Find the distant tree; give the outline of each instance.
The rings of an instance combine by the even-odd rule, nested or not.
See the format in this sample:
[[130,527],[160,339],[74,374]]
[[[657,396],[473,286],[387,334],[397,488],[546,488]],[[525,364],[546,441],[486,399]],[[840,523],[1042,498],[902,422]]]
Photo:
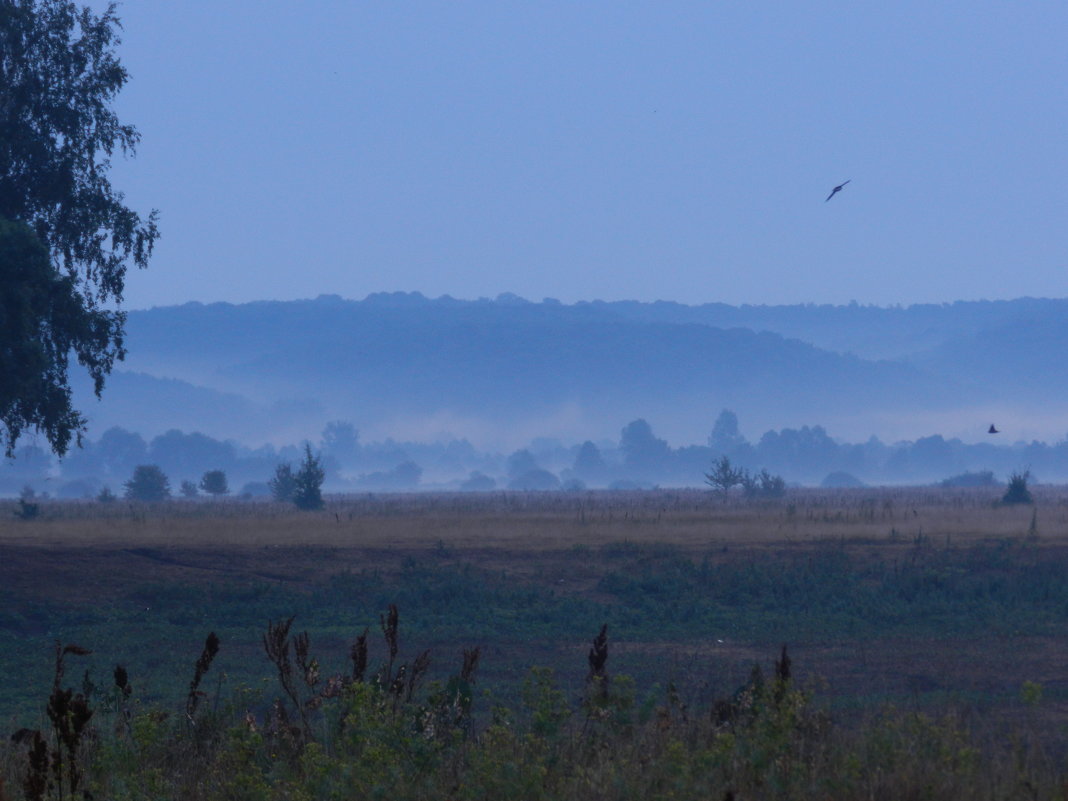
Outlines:
[[655,437],[649,423],[643,419],[636,419],[621,430],[620,447],[623,453],[624,463],[629,469],[646,471],[664,469],[672,453],[666,441]]
[[1007,505],[1026,504],[1033,504],[1033,498],[1028,486],[1028,482],[1030,478],[1030,471],[1026,470],[1022,472],[1013,472],[1010,476],[1005,493],[1002,498],[1002,503]]
[[287,503],[293,501],[296,491],[296,478],[293,472],[291,463],[284,462],[277,465],[273,477],[267,483],[271,495],[276,502]]
[[123,297],[125,273],[130,263],[145,268],[158,235],[156,211],[143,220],[123,203],[123,194],[113,190],[107,177],[113,152],[133,153],[140,136],[134,127],[120,122],[111,104],[129,76],[115,54],[120,25],[112,4],[99,16],[66,0],[23,0],[0,3],[0,321],[0,437],[8,454],[24,429],[41,430],[53,450],[62,456],[73,438],[80,442],[87,420],[73,408],[67,372],[71,354],[87,369],[98,396],[115,361],[124,358],[124,314],[115,308]]
[[241,489],[239,495],[243,498],[269,497],[272,493],[267,482],[247,482]]
[[180,484],[180,494],[187,499],[192,499],[197,497],[199,493],[197,486],[194,482],[187,480],[183,480]]
[[417,487],[422,475],[422,468],[413,461],[408,460],[387,471],[377,471],[361,476],[357,484],[363,488],[381,490],[400,490],[413,489]]
[[108,504],[116,501],[117,497],[107,485],[105,485],[96,496],[96,500],[101,503]]
[[755,450],[755,458],[771,469],[779,470],[793,474],[820,473],[838,464],[843,450],[827,433],[821,426],[804,426],[799,429],[783,429],[779,432],[769,431],[763,435]]
[[40,505],[36,502],[38,497],[33,487],[28,485],[21,491],[18,501],[19,507],[15,514],[22,520],[31,520],[37,518],[40,512]]
[[509,478],[514,479],[529,472],[540,468],[533,454],[528,449],[522,449],[514,452],[508,457],[506,467]]
[[998,485],[998,482],[994,476],[993,471],[989,470],[974,472],[966,472],[946,478],[940,482],[940,486],[947,488],[980,487],[993,487]]
[[140,434],[129,431],[120,427],[112,427],[105,431],[95,445],[93,451],[97,458],[99,466],[108,475],[119,476],[129,473],[136,465],[146,463],[148,451],[147,444]]
[[540,468],[536,468],[511,479],[508,484],[508,489],[526,491],[543,491],[556,490],[560,488],[560,482],[558,477],[549,471]]
[[217,440],[199,432],[185,433],[180,430],[172,429],[152,439],[149,447],[147,459],[173,474],[197,475],[205,465],[212,465],[221,470],[232,469],[236,462],[236,451],[233,443]]
[[[18,479],[25,481],[43,480],[49,472],[53,461],[49,453],[36,445],[28,444],[18,448],[11,456],[15,459],[7,465],[8,470]],[[0,384],[4,380],[0,378]]]
[[57,497],[65,499],[86,499],[93,498],[98,486],[96,482],[90,479],[77,479],[71,481],[65,482],[59,485],[56,493]]
[[325,479],[325,472],[321,464],[320,458],[312,454],[310,445],[306,444],[304,458],[294,478],[295,487],[292,499],[294,504],[302,510],[316,510],[323,507],[323,501],[321,493],[321,487]]
[[478,471],[472,471],[467,479],[460,486],[460,490],[465,492],[478,491],[490,491],[496,488],[496,481],[492,478]]
[[599,448],[591,441],[586,441],[581,445],[574,461],[572,469],[575,474],[585,480],[597,481],[605,476],[607,467]]
[[721,456],[713,465],[711,471],[705,474],[705,483],[725,495],[734,487],[742,483],[745,473],[733,467],[728,456]]
[[725,409],[720,413],[715,422],[707,443],[715,453],[722,454],[730,453],[746,442],[745,438],[740,434],[738,416],[732,411]]
[[344,421],[332,421],[323,429],[321,446],[324,454],[334,458],[340,463],[345,464],[352,462],[358,456],[360,447],[359,438],[359,433],[352,423]]
[[844,471],[835,471],[828,474],[822,481],[820,485],[823,488],[836,488],[840,489],[859,488],[866,486],[863,481],[852,474]]
[[409,460],[395,467],[392,472],[397,482],[399,487],[412,488],[417,487],[421,479],[423,471],[421,467],[413,461]]
[[771,498],[776,498],[783,497],[786,493],[786,483],[782,476],[770,474],[766,469],[762,469],[759,475],[759,492],[762,497]]
[[126,499],[148,502],[155,502],[164,500],[170,497],[170,490],[169,479],[157,465],[140,465],[135,468],[132,478],[124,484],[125,490]]
[[216,497],[228,494],[229,490],[227,478],[224,471],[215,469],[205,472],[200,480],[199,486],[204,492]]

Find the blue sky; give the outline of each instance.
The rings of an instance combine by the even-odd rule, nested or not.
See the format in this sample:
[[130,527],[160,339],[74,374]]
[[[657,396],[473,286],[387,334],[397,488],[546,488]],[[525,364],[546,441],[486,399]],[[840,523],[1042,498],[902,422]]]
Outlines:
[[[674,300],[693,303],[903,303],[1068,295],[1068,47],[1068,6],[1062,2],[763,3],[759,2],[279,2],[259,0],[128,0],[118,9],[126,30],[120,53],[132,76],[116,107],[144,136],[136,160],[116,163],[112,178],[136,209],[160,208],[163,234],[150,270],[128,276],[126,306],[136,308],[196,300],[237,302],[402,290],[472,299],[510,291],[528,298]],[[829,203],[826,194],[847,178],[853,181]]]

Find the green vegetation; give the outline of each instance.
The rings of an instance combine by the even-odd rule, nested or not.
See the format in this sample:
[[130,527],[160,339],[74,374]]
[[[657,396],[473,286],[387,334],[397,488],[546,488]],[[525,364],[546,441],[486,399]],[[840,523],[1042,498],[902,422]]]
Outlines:
[[135,127],[120,122],[112,104],[128,77],[115,52],[121,26],[112,4],[99,16],[64,0],[23,0],[0,7],[0,52],[3,64],[0,86],[0,130],[4,133],[0,155],[0,373],[0,439],[8,456],[25,430],[38,430],[57,454],[65,454],[73,436],[79,443],[87,421],[73,406],[68,370],[72,353],[89,374],[98,397],[115,361],[124,358],[124,314],[115,310],[123,298],[125,274],[129,266],[146,267],[158,234],[156,211],[144,219],[124,205],[124,194],[113,189],[107,176],[115,153],[132,154],[140,138]]
[[[887,707],[849,728],[839,724],[813,693],[799,685],[785,645],[768,679],[758,663],[735,692],[700,706],[686,703],[674,683],[639,691],[631,677],[610,670],[608,626],[602,626],[589,651],[587,676],[581,691],[568,693],[549,667],[529,668],[518,691],[503,703],[476,689],[481,648],[463,649],[447,679],[427,680],[431,651],[401,652],[398,607],[391,605],[379,622],[385,651],[375,663],[369,660],[367,627],[351,644],[347,668],[327,675],[306,632],[293,633],[293,618],[269,622],[261,643],[277,679],[255,688],[241,685],[226,695],[200,690],[226,645],[212,632],[193,666],[182,713],[139,703],[128,668],[116,665],[108,690],[93,685],[87,673],[78,689],[67,685],[68,660],[90,655],[82,646],[57,644],[45,727],[21,730],[0,748],[0,785],[30,801],[91,797],[115,799],[340,799],[347,798],[695,799],[926,798],[1063,798],[1063,776],[1033,731],[1022,731],[1008,744],[985,740],[982,731],[953,713],[938,716]],[[1042,703],[1042,686],[1028,682],[1020,688],[1021,702],[1031,709]]]
[[[166,699],[166,677],[179,668],[173,644],[189,644],[197,629],[212,628],[232,645],[226,674],[253,683],[259,672],[258,660],[250,660],[263,621],[297,616],[317,640],[338,644],[393,602],[412,611],[407,626],[413,637],[436,646],[448,642],[497,643],[503,661],[488,668],[503,680],[528,660],[553,663],[558,641],[607,621],[625,642],[683,646],[720,639],[769,647],[780,641],[911,639],[933,637],[1044,636],[1059,631],[1068,602],[1068,579],[1063,556],[1053,559],[1025,542],[945,549],[920,542],[883,560],[853,555],[844,545],[832,543],[755,558],[751,552],[716,552],[694,560],[671,546],[621,542],[579,552],[545,555],[533,578],[454,559],[445,546],[395,560],[393,568],[337,572],[304,587],[265,578],[242,581],[147,581],[123,586],[109,603],[28,602],[9,590],[0,590],[0,666],[7,674],[32,673],[54,638],[98,644],[97,674],[119,660],[147,679],[163,669],[162,683],[142,687],[148,698]],[[566,592],[553,578],[559,562],[576,556],[597,567],[590,591]],[[657,654],[638,647],[628,654],[626,669],[649,683],[667,680]],[[29,712],[34,687],[0,687],[1,708]],[[149,562],[182,564],[182,554],[144,548],[132,551]],[[331,550],[323,549],[321,559],[329,562]]]

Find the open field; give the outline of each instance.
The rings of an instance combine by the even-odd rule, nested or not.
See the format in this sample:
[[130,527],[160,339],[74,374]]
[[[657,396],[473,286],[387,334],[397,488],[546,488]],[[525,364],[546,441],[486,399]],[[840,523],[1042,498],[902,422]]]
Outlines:
[[[484,594],[521,589],[582,616],[572,628],[541,632],[554,645],[573,642],[576,675],[583,670],[583,647],[601,616],[609,621],[619,660],[638,650],[659,651],[685,663],[701,657],[752,659],[783,638],[802,651],[804,670],[839,681],[852,673],[864,673],[871,692],[892,694],[908,685],[946,689],[1010,688],[1024,678],[1068,688],[1068,661],[1050,657],[1060,643],[1050,609],[1020,607],[1021,599],[995,594],[1013,575],[1027,586],[1030,571],[1068,565],[1068,491],[1050,488],[1037,492],[1037,506],[997,507],[995,492],[915,489],[792,492],[783,502],[750,504],[697,491],[630,493],[370,496],[335,500],[321,513],[307,514],[271,504],[174,502],[157,507],[89,504],[47,505],[32,522],[0,517],[0,591],[6,604],[0,631],[43,646],[57,635],[92,637],[93,616],[150,628],[165,622],[194,642],[210,628],[261,628],[268,615],[301,614],[298,623],[314,631],[323,607],[353,601],[353,608],[330,610],[358,627],[375,623],[385,602],[400,601],[406,624],[437,643],[487,614],[456,604],[454,621],[420,607],[416,589],[453,582]],[[898,599],[880,611],[833,608],[836,587],[844,602],[860,588],[891,590],[897,576],[932,583],[920,595],[961,582],[985,582],[987,606],[957,607],[921,608]],[[507,622],[485,620],[483,632],[534,646],[536,636],[508,637]],[[750,577],[736,597],[723,595],[724,583],[737,583],[739,572]],[[1017,638],[1011,650],[986,646],[1005,637]],[[774,583],[810,583],[792,594]],[[690,584],[708,603],[681,595]],[[678,574],[682,563],[701,568],[691,575]],[[666,619],[687,611],[690,622]],[[82,616],[87,623],[59,629]],[[643,632],[627,631],[628,618]]]
[[[610,673],[634,675],[639,694],[652,698],[672,681],[690,704],[706,704],[743,686],[754,662],[768,670],[782,643],[788,643],[798,682],[845,726],[890,706],[964,715],[992,737],[1022,721],[1039,729],[1051,753],[1061,754],[1068,736],[1068,489],[1038,488],[1035,506],[998,507],[996,492],[922,489],[793,492],[780,502],[750,503],[698,491],[626,493],[372,496],[331,500],[324,512],[308,514],[264,503],[171,503],[155,506],[45,503],[38,519],[23,521],[0,509],[0,637],[0,718],[10,727],[41,725],[41,708],[51,685],[54,641],[77,643],[95,652],[76,663],[89,682],[106,687],[115,663],[127,666],[140,704],[179,707],[205,636],[214,630],[223,643],[210,679],[216,700],[249,686],[253,704],[265,705],[279,693],[261,644],[267,621],[297,616],[293,630],[307,630],[324,675],[344,671],[354,637],[370,627],[371,663],[386,660],[378,629],[379,615],[393,602],[400,608],[400,660],[430,649],[432,679],[455,672],[463,648],[482,647],[479,686],[488,694],[483,711],[514,695],[532,665],[553,667],[565,694],[577,699],[585,681],[590,640],[608,622]],[[1040,688],[1041,703],[1020,700],[1025,681]]]

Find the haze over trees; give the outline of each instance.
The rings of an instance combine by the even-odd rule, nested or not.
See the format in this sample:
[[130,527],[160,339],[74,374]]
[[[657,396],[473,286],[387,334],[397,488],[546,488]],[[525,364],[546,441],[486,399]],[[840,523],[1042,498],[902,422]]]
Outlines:
[[[378,295],[359,301],[324,298],[306,301],[181,306],[129,312],[127,340],[137,346],[112,374],[103,401],[96,403],[87,380],[78,385],[78,400],[88,411],[94,436],[117,425],[148,437],[172,428],[245,444],[299,442],[331,422],[354,421],[361,435],[353,444],[325,433],[317,446],[327,464],[375,440],[436,441],[440,432],[505,455],[528,444],[514,439],[517,430],[574,443],[617,441],[621,425],[644,418],[673,449],[688,443],[705,444],[721,408],[735,411],[752,446],[763,432],[821,425],[836,439],[863,444],[872,435],[889,444],[935,434],[970,442],[985,438],[993,406],[1006,441],[1035,438],[1054,444],[1068,431],[1068,414],[1059,419],[1060,400],[1068,391],[1068,368],[1047,356],[1068,346],[1068,301],[1021,301],[884,309],[869,307],[769,307],[689,306],[667,303],[580,303],[572,305]],[[368,456],[363,471],[389,470],[405,460]]]
[[[313,451],[323,492],[342,493],[504,489],[538,491],[656,487],[702,487],[718,462],[727,459],[733,480],[731,490],[756,499],[780,496],[787,485],[843,487],[882,484],[943,484],[947,486],[999,487],[1012,473],[1030,470],[1036,483],[1068,479],[1068,438],[1051,443],[971,444],[937,435],[887,444],[874,437],[856,444],[833,437],[820,425],[770,430],[751,441],[742,431],[740,415],[726,409],[713,420],[707,440],[716,444],[671,445],[642,417],[621,427],[617,439],[570,443],[543,436],[510,454],[478,449],[466,440],[448,439],[427,442],[363,441],[356,453],[345,460]],[[107,486],[123,486],[138,465],[156,464],[185,498],[201,495],[198,485],[208,471],[221,471],[237,497],[273,496],[278,502],[293,502],[297,475],[311,444],[250,447],[195,432],[168,431],[148,440],[135,432],[114,427],[60,460],[36,445],[20,445],[13,460],[0,463],[0,496],[17,497],[27,485],[39,493],[65,498],[92,498]],[[722,421],[738,421],[737,431],[724,438]]]
[[125,357],[124,314],[116,309],[122,300],[127,267],[146,267],[158,234],[155,210],[144,219],[124,205],[122,193],[113,189],[107,177],[113,154],[132,154],[140,136],[134,127],[120,122],[111,104],[129,77],[115,53],[120,25],[112,5],[100,16],[62,0],[22,0],[0,6],[0,320],[0,437],[9,456],[24,431],[39,430],[53,450],[62,455],[84,433],[87,420],[73,405],[68,368],[72,354],[86,372],[97,397],[115,363]]

